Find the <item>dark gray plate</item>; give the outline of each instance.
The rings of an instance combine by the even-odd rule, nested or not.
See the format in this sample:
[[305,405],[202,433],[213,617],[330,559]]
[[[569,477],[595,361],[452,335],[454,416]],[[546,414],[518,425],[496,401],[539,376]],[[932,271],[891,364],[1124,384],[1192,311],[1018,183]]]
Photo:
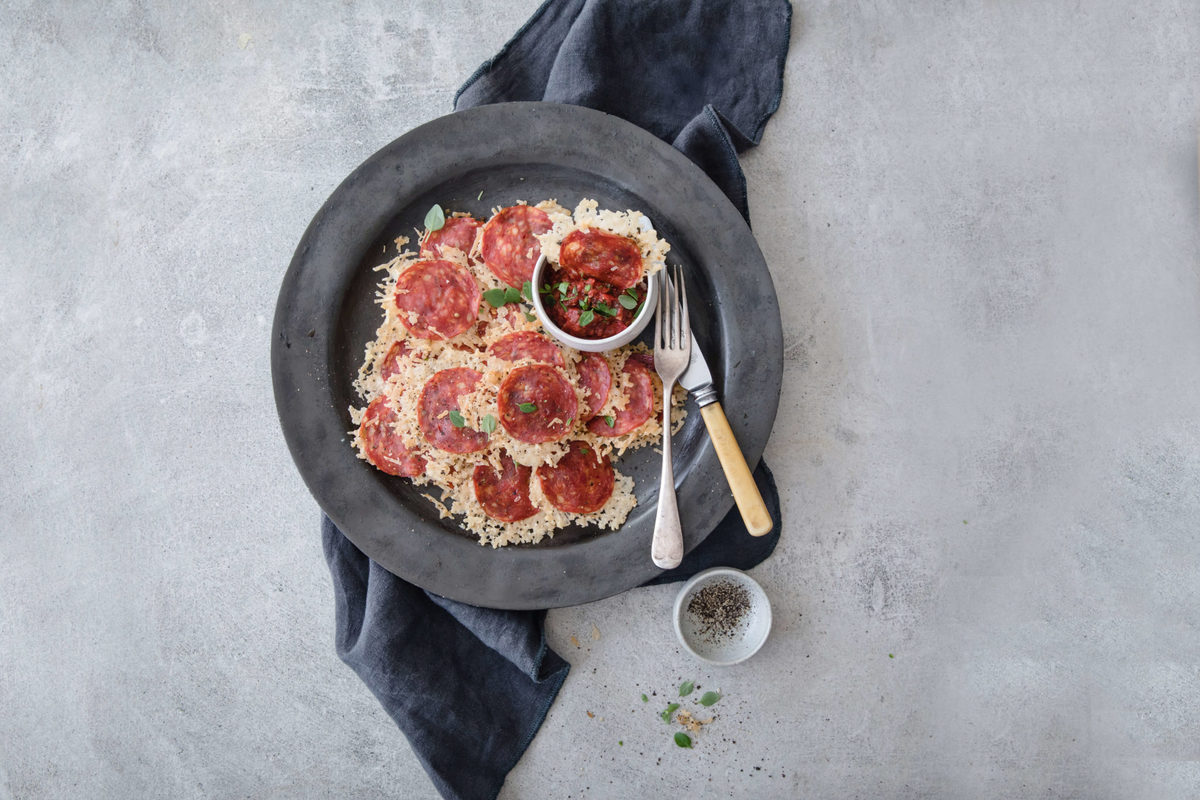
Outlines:
[[[350,386],[382,315],[373,298],[380,275],[371,269],[394,255],[393,239],[419,228],[432,204],[486,218],[492,206],[554,198],[570,209],[583,197],[597,199],[601,208],[641,210],[672,245],[667,263],[681,263],[686,271],[694,332],[712,367],[732,427],[750,464],[759,460],[775,419],[781,383],[782,343],[779,309],[768,269],[746,223],[720,190],[682,154],[638,127],[610,115],[580,107],[546,103],[510,103],[457,112],[418,127],[380,150],[345,179],[316,215],[299,244],[281,287],[273,326],[272,365],[275,398],[285,437],[298,469],[320,506],[359,549],[391,572],[434,593],[485,607],[539,608],[579,604],[622,592],[659,574],[649,556],[661,456],[651,447],[625,455],[618,467],[636,480],[638,505],[620,530],[566,529],[541,544],[494,549],[482,546],[452,520],[443,520],[408,480],[389,476],[359,460],[351,446],[349,406],[362,404]],[[674,440],[675,471],[687,550],[698,545],[733,505],[727,484],[696,408],[690,402],[687,423]]]

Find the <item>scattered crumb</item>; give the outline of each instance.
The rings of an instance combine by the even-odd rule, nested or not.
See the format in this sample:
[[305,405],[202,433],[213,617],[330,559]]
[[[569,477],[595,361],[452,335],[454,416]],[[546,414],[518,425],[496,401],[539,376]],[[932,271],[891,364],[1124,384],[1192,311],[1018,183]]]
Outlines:
[[580,642],[573,633],[570,637],[571,642],[576,648],[580,648],[581,646]]
[[589,710],[585,712],[589,718],[594,718],[595,714]]
[[680,709],[675,716],[675,720],[686,729],[694,733],[698,733],[704,725],[710,724],[716,717],[711,717],[705,720],[701,720],[685,709]]
[[591,638],[597,641],[601,638],[601,634],[597,626],[593,623],[591,631]]
[[238,38],[238,42],[240,49],[245,49],[254,42],[251,34],[247,33],[241,33]]

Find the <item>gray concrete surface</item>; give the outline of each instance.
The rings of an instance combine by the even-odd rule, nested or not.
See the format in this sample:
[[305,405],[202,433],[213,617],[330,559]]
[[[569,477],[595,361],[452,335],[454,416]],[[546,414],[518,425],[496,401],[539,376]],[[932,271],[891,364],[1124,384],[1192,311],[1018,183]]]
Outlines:
[[[1200,786],[1200,292],[1196,142],[1200,77],[1200,5],[1175,3],[798,3],[784,100],[759,149],[745,156],[755,228],[783,302],[787,368],[779,421],[768,451],[782,487],[787,526],[778,553],[756,572],[775,602],[776,628],[764,651],[740,668],[703,668],[675,646],[667,619],[674,588],[647,589],[549,615],[550,639],[575,667],[538,738],[511,775],[501,797],[1195,797]],[[448,110],[455,87],[526,19],[536,1],[419,3],[0,4],[0,178],[0,342],[0,797],[436,797],[402,737],[332,650],[332,604],[312,503],[293,468],[277,427],[269,383],[268,330],[276,290],[295,243],[322,200],[353,167],[395,136]],[[684,677],[726,694],[693,752],[676,749],[655,712]]]

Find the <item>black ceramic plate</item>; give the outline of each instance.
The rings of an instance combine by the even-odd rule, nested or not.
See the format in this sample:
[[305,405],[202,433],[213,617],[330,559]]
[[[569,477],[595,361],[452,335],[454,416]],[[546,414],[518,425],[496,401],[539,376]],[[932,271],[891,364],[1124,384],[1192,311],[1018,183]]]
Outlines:
[[[683,155],[645,131],[616,117],[580,107],[545,103],[511,103],[458,112],[420,126],[381,149],[346,178],[320,210],[302,237],[282,284],[273,325],[272,364],[275,398],[286,440],[303,479],[322,508],[359,549],[391,572],[437,594],[485,607],[542,608],[591,602],[638,585],[660,573],[649,558],[661,456],[651,447],[625,455],[617,466],[635,479],[638,505],[620,530],[566,529],[536,546],[483,547],[451,519],[444,519],[408,480],[389,476],[358,459],[350,443],[350,405],[362,405],[350,386],[382,315],[373,298],[380,275],[371,269],[394,255],[393,239],[413,235],[434,203],[486,219],[491,207],[553,198],[570,209],[583,197],[596,199],[601,208],[641,210],[672,247],[667,261],[685,266],[694,334],[709,359],[731,425],[751,465],[760,458],[776,414],[782,374],[782,340],[778,304],[766,265],[746,223],[720,190]],[[687,550],[697,546],[732,506],[731,494],[696,407],[690,403],[686,425],[674,440],[675,474]]]

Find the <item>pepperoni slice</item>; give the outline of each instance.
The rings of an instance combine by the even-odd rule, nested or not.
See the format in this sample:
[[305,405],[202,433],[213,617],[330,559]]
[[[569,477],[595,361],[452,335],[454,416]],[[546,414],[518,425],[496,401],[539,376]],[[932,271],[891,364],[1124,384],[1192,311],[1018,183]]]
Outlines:
[[[474,277],[463,268],[444,260],[417,261],[397,278],[395,302],[400,311],[400,320],[414,336],[427,339],[449,339],[466,331],[476,322],[481,296],[480,288]],[[409,321],[414,313],[416,321]]]
[[634,430],[646,422],[653,413],[655,390],[653,374],[641,359],[632,356],[626,361],[623,372],[631,377],[630,395],[625,409],[614,412],[614,424],[610,426],[605,418],[599,417],[592,418],[587,425],[589,432],[602,436],[620,436]]
[[498,473],[488,464],[481,464],[474,468],[472,479],[476,498],[487,515],[502,522],[515,522],[532,516],[537,510],[530,500],[529,485],[532,469],[526,466],[518,465],[506,453],[501,456],[502,471]]
[[585,354],[576,367],[582,387],[587,390],[587,402],[586,417],[593,417],[606,402],[612,384],[612,376],[607,360],[599,353],[590,352]]
[[490,354],[507,361],[517,361],[523,359],[530,359],[562,368],[566,366],[561,350],[545,336],[534,331],[520,331],[505,336],[493,343],[487,350]]
[[420,245],[420,257],[430,259],[435,259],[441,256],[443,247],[452,247],[462,252],[464,256],[469,256],[475,240],[477,231],[481,223],[469,216],[448,218],[441,229],[431,232]]
[[418,420],[419,426],[426,439],[437,448],[450,452],[460,454],[478,451],[486,446],[488,437],[485,433],[465,427],[457,427],[453,424],[450,411],[459,412],[458,397],[474,390],[482,376],[475,370],[463,367],[440,370],[424,385],[418,403]]
[[548,232],[553,227],[549,216],[539,209],[529,206],[513,206],[501,210],[487,222],[483,229],[481,251],[484,262],[500,280],[516,288],[522,287],[524,282],[531,279],[533,268],[541,252],[540,245],[534,235]]
[[364,413],[359,426],[359,437],[368,460],[379,469],[388,474],[405,477],[412,477],[422,474],[426,465],[425,459],[409,451],[394,426],[398,419],[396,409],[381,395],[371,402]]
[[400,359],[413,352],[407,340],[394,342],[387,352],[383,360],[381,367],[381,377],[383,381],[387,381],[391,377],[400,372]]
[[561,270],[576,278],[594,278],[609,284],[620,290],[631,288],[640,281],[643,273],[643,264],[640,250],[636,243],[625,237],[598,230],[581,230],[574,230],[564,238],[561,244],[559,260]]
[[523,442],[536,444],[561,440],[570,432],[571,426],[579,410],[577,396],[573,387],[561,371],[549,365],[536,364],[517,367],[502,382],[499,388],[497,402],[501,423],[511,436]]
[[552,467],[544,465],[537,468],[537,473],[543,492],[550,503],[559,510],[570,513],[591,513],[600,510],[612,495],[615,483],[615,476],[609,459],[595,452],[583,442],[571,441],[569,452]]

